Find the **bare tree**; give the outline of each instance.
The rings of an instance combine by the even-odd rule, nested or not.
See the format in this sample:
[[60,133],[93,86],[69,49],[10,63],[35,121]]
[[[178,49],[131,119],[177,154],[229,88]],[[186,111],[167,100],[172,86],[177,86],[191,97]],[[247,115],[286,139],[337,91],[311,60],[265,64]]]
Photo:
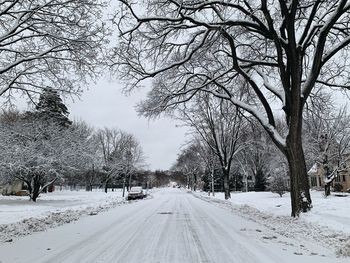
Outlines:
[[97,174],[95,167],[100,167],[102,161],[99,155],[98,147],[99,145],[94,134],[94,129],[82,121],[76,121],[63,133],[61,135],[66,137],[65,148],[64,156],[67,161],[66,164],[65,169],[70,172],[64,174],[64,184],[74,184],[79,183],[88,185],[87,189],[92,189],[92,183],[96,180]]
[[108,184],[114,177],[118,175],[119,171],[119,166],[120,160],[115,159],[113,155],[122,147],[120,144],[121,133],[120,130],[112,128],[105,128],[100,130],[96,134],[97,140],[99,143],[99,147],[102,153],[103,165],[102,169],[103,171],[103,176],[102,180],[104,185],[105,191],[107,194]]
[[197,146],[199,155],[201,157],[202,161],[205,166],[205,170],[209,175],[208,177],[210,181],[209,183],[210,187],[209,187],[213,197],[214,195],[215,197],[215,170],[218,165],[216,164],[219,163],[218,158],[215,154],[213,149],[198,135],[198,136],[194,135],[194,142]]
[[22,94],[30,97],[36,93],[40,93],[42,88],[49,86],[56,90],[67,92],[78,92],[86,76],[94,77],[97,73],[97,68],[101,63],[100,57],[108,34],[105,24],[102,20],[102,10],[106,5],[104,1],[86,0],[16,0],[10,1],[6,0],[0,2],[0,97],[10,100],[13,92],[18,91]]
[[[121,75],[126,81],[126,89],[132,89],[142,85],[144,80],[153,78],[153,88],[141,109],[147,115],[154,115],[192,98],[201,90],[229,101],[234,105],[252,114],[259,122],[287,159],[290,172],[292,216],[298,216],[301,211],[308,211],[312,206],[304,154],[302,144],[302,114],[306,104],[316,86],[338,88],[342,89],[348,87],[350,30],[348,25],[350,4],[347,0],[328,1],[314,0],[270,0],[189,1],[168,0],[136,1],[119,0],[121,4],[119,18],[116,22],[121,35],[116,51],[117,59],[114,63]],[[280,133],[276,127],[276,119],[282,112],[287,129],[285,134]],[[275,112],[276,107],[282,111]]]
[[187,188],[191,188],[189,189],[196,191],[197,189],[198,184],[199,180],[199,176],[203,167],[203,165],[199,151],[200,149],[197,144],[193,143],[192,143],[182,150],[183,151],[179,154],[175,164],[173,168],[172,167],[173,170],[182,172],[186,177],[186,182]]
[[124,146],[124,151],[117,153],[118,158],[123,162],[121,164],[123,168],[122,172],[123,180],[123,197],[125,193],[125,184],[128,190],[130,189],[132,182],[132,177],[135,172],[140,169],[144,167],[144,155],[141,147],[138,141],[133,135],[129,134],[125,134],[123,142]]
[[116,129],[105,128],[97,132],[97,136],[102,154],[104,162],[104,171],[103,182],[105,186],[105,192],[107,192],[108,183],[115,177],[120,176],[123,178],[123,197],[124,193],[125,186],[129,187],[131,182],[132,174],[136,169],[141,167],[144,162],[144,158],[141,146],[133,135],[127,133]]
[[[243,171],[245,175],[245,179],[246,191],[248,187],[247,176],[251,174],[254,179],[256,185],[258,183],[256,179],[267,179],[268,176],[274,173],[276,157],[276,148],[269,137],[255,119],[250,119],[245,130],[245,136],[247,137],[245,147],[241,152],[238,157],[241,161],[237,167],[240,167]],[[265,184],[263,182],[260,186],[264,188]]]
[[181,120],[185,122],[187,126],[191,127],[199,136],[217,157],[219,161],[223,176],[225,199],[229,199],[231,197],[229,184],[230,172],[233,159],[238,152],[245,146],[244,134],[245,124],[243,116],[237,107],[233,107],[228,101],[218,98],[212,97],[207,94],[202,94],[202,96],[197,96],[189,107],[187,102],[183,108],[179,107],[180,116]]

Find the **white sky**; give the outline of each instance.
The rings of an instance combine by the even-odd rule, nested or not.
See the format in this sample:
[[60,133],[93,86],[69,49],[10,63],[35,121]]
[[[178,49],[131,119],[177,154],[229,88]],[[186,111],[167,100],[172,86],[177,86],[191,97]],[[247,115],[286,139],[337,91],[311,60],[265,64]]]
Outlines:
[[186,129],[182,127],[176,127],[177,122],[168,118],[162,118],[150,121],[143,117],[140,117],[135,110],[136,103],[145,97],[145,92],[135,90],[131,95],[126,96],[121,93],[121,86],[117,81],[111,82],[101,80],[95,85],[91,85],[91,87],[83,93],[80,99],[75,99],[74,103],[70,100],[66,100],[65,102],[70,112],[70,120],[80,119],[97,128],[110,127],[115,127],[133,134],[139,141],[142,147],[146,157],[146,162],[151,170],[160,169],[166,170],[175,162],[180,148],[185,142],[185,137]]

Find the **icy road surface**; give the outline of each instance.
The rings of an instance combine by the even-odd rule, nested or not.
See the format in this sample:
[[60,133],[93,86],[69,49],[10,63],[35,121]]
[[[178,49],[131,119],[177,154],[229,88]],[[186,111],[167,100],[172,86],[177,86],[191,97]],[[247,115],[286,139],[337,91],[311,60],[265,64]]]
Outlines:
[[318,246],[316,241],[306,241],[302,244],[276,234],[271,230],[235,215],[231,212],[199,199],[184,191],[177,189],[163,189],[154,194],[154,198],[133,202],[127,205],[120,206],[100,214],[83,218],[76,222],[38,233],[0,245],[0,263],[29,262],[67,262],[71,263],[80,262],[107,262],[164,263],[173,262],[177,263],[194,262],[242,263],[305,262],[350,262],[343,258],[335,258],[333,251]]

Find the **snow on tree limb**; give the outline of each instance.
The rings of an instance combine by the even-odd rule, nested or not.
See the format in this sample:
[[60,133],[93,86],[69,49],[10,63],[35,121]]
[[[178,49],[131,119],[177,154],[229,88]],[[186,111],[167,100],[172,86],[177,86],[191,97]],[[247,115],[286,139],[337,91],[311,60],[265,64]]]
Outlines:
[[103,0],[99,1],[55,0],[26,0],[22,1],[5,1],[0,8],[0,83],[2,87],[0,91],[0,97],[9,97],[15,91],[21,91],[25,95],[35,94],[40,87],[44,89],[47,85],[64,92],[79,92],[81,83],[88,77],[94,77],[101,63],[102,47],[107,41],[106,37],[108,33],[106,26],[102,21],[102,10],[106,5]]
[[[152,112],[142,111],[148,116],[175,109],[177,104],[185,103],[203,92],[225,99],[253,115],[261,124],[281,151],[287,158],[290,171],[292,197],[292,216],[311,209],[311,199],[307,177],[307,172],[302,145],[301,134],[303,123],[302,119],[305,106],[316,89],[320,87],[330,88],[350,86],[349,38],[350,32],[348,25],[350,13],[348,0],[326,1],[280,1],[276,0],[246,1],[235,0],[227,1],[196,1],[184,2],[175,0],[138,2],[131,4],[127,1],[121,0],[122,15],[115,20],[121,35],[120,45],[116,48],[115,57],[112,64],[126,83],[125,87],[129,90],[139,87],[146,78],[152,77],[152,90],[140,110],[156,109]],[[286,130],[282,135],[279,131],[277,121],[282,112]],[[206,35],[205,40],[196,38],[205,29]],[[143,8],[135,7],[139,3]]]

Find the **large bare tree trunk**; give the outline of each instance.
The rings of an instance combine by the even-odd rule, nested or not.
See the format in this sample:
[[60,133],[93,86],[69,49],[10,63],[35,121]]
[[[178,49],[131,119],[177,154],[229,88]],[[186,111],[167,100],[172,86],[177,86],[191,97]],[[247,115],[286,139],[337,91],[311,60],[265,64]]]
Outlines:
[[294,140],[292,141],[293,135],[287,137],[287,146],[286,155],[288,160],[290,177],[290,184],[291,202],[292,210],[291,214],[293,217],[297,216],[302,212],[306,212],[312,208],[311,200],[309,183],[304,155],[301,140],[301,136],[294,136]]
[[225,198],[226,200],[231,198],[229,184],[229,171],[228,171],[225,169],[223,169],[224,183],[223,185],[224,187]]
[[[305,158],[303,150],[302,138],[303,110],[304,104],[301,92],[302,88],[302,62],[303,64],[302,56],[294,41],[290,43],[289,52],[286,53],[289,61],[290,71],[290,98],[286,101],[286,105],[284,109],[286,113],[289,130],[289,133],[286,138],[286,145],[285,154],[287,158],[289,167],[290,183],[291,204],[292,210],[291,215],[294,217],[298,216],[302,212],[306,212],[311,209],[312,205],[310,193],[310,189],[306,166]],[[292,39],[295,39],[294,31],[288,36]]]

